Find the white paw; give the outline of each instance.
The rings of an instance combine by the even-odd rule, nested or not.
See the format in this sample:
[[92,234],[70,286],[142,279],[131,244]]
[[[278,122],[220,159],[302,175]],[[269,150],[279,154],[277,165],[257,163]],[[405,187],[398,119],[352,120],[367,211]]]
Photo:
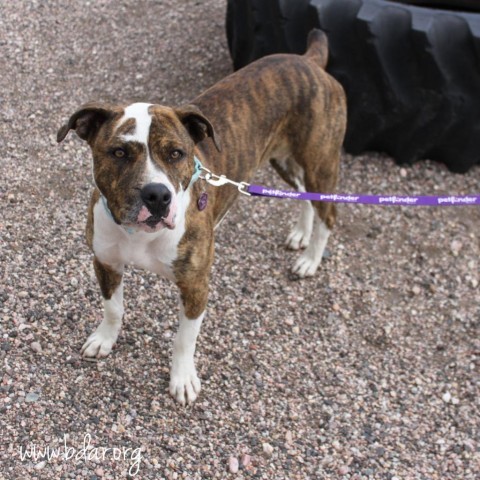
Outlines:
[[169,391],[172,396],[178,402],[182,405],[194,403],[201,389],[201,383],[197,375],[194,364],[190,366],[176,369],[172,368],[171,378],[170,380]]
[[302,228],[297,225],[292,230],[288,236],[286,242],[286,247],[292,250],[299,250],[307,247],[309,243],[311,235],[311,231],[306,231]]
[[308,250],[299,257],[292,268],[292,272],[302,278],[313,276],[316,272],[320,263],[322,257],[318,260],[312,256]]
[[117,340],[118,334],[115,330],[107,326],[102,322],[95,332],[92,333],[84,344],[81,350],[81,354],[85,357],[94,357],[99,358],[106,357],[111,351],[113,346]]
[[294,250],[305,248],[309,245],[312,234],[314,219],[314,211],[310,202],[304,202],[302,205],[302,209],[300,215],[296,224],[291,231],[287,238],[286,243],[287,248]]
[[308,247],[297,260],[292,269],[292,272],[302,278],[313,276],[316,272],[322,258],[330,233],[330,231],[322,221],[318,221],[315,227],[311,241]]

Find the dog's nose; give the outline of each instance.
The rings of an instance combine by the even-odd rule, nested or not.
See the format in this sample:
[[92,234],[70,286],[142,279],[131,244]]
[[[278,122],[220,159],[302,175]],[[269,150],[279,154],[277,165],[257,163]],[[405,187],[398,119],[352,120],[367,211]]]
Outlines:
[[153,215],[163,215],[166,211],[172,200],[172,195],[168,187],[163,184],[157,183],[150,183],[143,187],[140,193],[141,198],[149,210]]

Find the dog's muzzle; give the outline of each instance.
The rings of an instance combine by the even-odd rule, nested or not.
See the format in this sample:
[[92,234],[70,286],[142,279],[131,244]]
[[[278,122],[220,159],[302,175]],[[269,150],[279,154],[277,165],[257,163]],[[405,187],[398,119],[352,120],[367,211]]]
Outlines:
[[137,222],[145,225],[153,229],[157,227],[159,223],[163,223],[168,228],[174,228],[173,217],[175,212],[172,203],[172,193],[166,185],[159,183],[151,183],[146,185],[141,189],[140,194],[141,199],[144,205],[141,209],[137,218]]

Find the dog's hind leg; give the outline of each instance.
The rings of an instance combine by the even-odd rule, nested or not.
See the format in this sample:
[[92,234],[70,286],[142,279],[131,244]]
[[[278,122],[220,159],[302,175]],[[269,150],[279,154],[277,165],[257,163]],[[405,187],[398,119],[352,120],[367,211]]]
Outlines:
[[[314,220],[314,209],[310,201],[302,202],[300,215],[295,225],[292,229],[287,237],[286,244],[287,248],[294,250],[299,250],[308,247],[311,239]],[[302,186],[297,189],[302,192],[306,192],[305,187]]]
[[[314,220],[313,231],[310,243],[306,249],[297,260],[293,267],[292,272],[302,278],[314,275],[322,259],[327,242],[336,219],[336,209],[334,204],[321,202],[314,202]],[[317,168],[305,174],[305,184],[307,191],[316,192],[330,193],[334,191],[337,179],[338,163],[338,158],[333,161],[327,169]]]
[[[294,250],[305,248],[309,245],[314,221],[314,209],[310,201],[302,202],[300,214],[296,223],[288,235],[285,243],[288,248]],[[271,159],[271,164],[283,179],[294,188],[301,192],[305,192],[304,171],[297,163],[290,159],[280,161]]]
[[315,219],[311,241],[305,251],[300,256],[295,263],[291,271],[302,278],[314,275],[321,261],[331,230],[322,218],[317,209],[315,213]]

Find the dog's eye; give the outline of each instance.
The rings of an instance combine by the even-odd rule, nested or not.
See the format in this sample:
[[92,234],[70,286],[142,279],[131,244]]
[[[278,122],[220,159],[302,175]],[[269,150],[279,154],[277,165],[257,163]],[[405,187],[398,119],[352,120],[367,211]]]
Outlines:
[[177,149],[171,151],[169,156],[171,161],[177,161],[181,159],[184,155],[184,154],[181,150]]
[[112,153],[116,158],[125,158],[126,156],[126,151],[123,149],[121,148],[117,148],[113,150]]

